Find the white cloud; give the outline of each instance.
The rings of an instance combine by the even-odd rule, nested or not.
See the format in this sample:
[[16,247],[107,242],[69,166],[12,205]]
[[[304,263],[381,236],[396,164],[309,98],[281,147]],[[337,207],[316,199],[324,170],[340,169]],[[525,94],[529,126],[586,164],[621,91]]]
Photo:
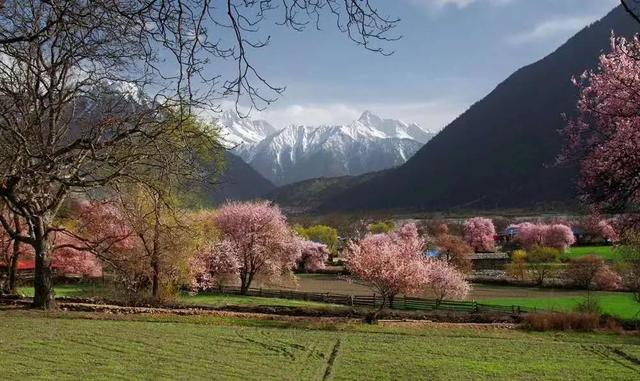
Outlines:
[[530,43],[551,39],[567,38],[586,26],[599,19],[601,16],[582,16],[578,17],[558,18],[539,23],[529,30],[516,34],[507,38],[508,42],[515,45]]
[[344,103],[322,104],[297,104],[280,107],[275,106],[264,111],[252,113],[251,118],[265,119],[277,127],[282,127],[292,124],[317,125],[324,124],[345,124],[357,119],[364,110],[368,110],[384,118],[400,119],[409,123],[416,123],[426,129],[437,131],[441,129],[463,112],[469,106],[461,102],[446,100],[430,100],[422,102],[400,103],[370,103],[352,104]]
[[436,10],[444,8],[448,6],[452,6],[460,9],[465,8],[473,4],[486,4],[492,6],[499,6],[511,3],[516,0],[410,0],[415,4],[425,6],[431,9],[436,9]]

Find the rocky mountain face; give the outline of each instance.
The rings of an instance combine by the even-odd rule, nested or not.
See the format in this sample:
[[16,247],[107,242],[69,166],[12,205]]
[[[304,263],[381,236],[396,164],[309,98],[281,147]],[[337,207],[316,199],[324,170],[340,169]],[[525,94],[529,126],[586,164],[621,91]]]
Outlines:
[[326,125],[314,126],[292,125],[278,131],[265,121],[255,121],[241,118],[227,111],[218,122],[222,127],[223,135],[228,142],[233,142],[233,150],[263,176],[277,185],[283,185],[314,178],[358,175],[390,168],[403,164],[425,143],[436,134],[424,130],[415,124],[407,124],[398,120],[381,118],[365,110],[359,119],[345,125]]

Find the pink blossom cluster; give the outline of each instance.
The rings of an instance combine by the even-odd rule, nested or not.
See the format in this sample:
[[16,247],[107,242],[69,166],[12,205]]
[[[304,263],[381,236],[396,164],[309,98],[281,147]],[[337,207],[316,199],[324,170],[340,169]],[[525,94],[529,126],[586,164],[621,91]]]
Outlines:
[[492,220],[488,218],[476,217],[467,220],[464,224],[464,236],[467,243],[472,247],[475,252],[491,252],[495,251],[495,238],[496,234],[495,227]]
[[580,185],[585,201],[599,210],[623,211],[631,205],[640,203],[640,189],[637,185],[640,171],[640,114],[638,110],[640,98],[640,40],[637,36],[631,39],[611,37],[611,52],[601,55],[598,68],[584,73],[574,82],[580,91],[576,118],[570,121],[564,132],[568,142],[561,160],[576,158],[581,161]]
[[190,261],[192,275],[192,288],[199,289],[218,287],[233,281],[237,276],[239,269],[239,265],[237,256],[233,254],[237,251],[232,242],[227,240],[223,240],[207,246],[204,250],[197,253]]
[[329,256],[329,251],[326,245],[309,240],[301,240],[300,244],[301,248],[301,255],[298,261],[298,267],[306,271],[315,271],[324,269]]
[[425,270],[428,281],[427,287],[439,302],[445,299],[464,299],[468,294],[470,290],[470,285],[465,280],[463,274],[452,266],[443,261],[435,260],[429,260]]
[[54,234],[53,242],[54,246],[52,261],[52,267],[63,274],[68,275],[76,275],[94,278],[102,276],[102,265],[100,261],[85,242],[71,235],[62,232]]
[[301,255],[301,249],[300,240],[288,226],[286,218],[279,208],[267,202],[231,202],[224,205],[212,218],[211,222],[221,234],[221,242],[208,248],[196,257],[200,264],[193,264],[196,271],[195,278],[198,287],[207,287],[210,280],[215,281],[230,275],[236,275],[243,290],[248,289],[254,280],[258,277],[266,281],[285,275],[290,275]]
[[595,274],[594,282],[597,288],[601,290],[614,291],[621,289],[623,286],[623,279],[618,273],[613,271],[609,266],[605,265]]
[[438,290],[435,294],[463,298],[469,290],[463,275],[445,262],[426,258],[423,253],[425,246],[425,241],[420,237],[415,224],[408,224],[396,231],[382,234],[368,234],[361,241],[349,243],[345,257],[347,268],[354,277],[376,289],[386,300],[392,300],[395,295],[402,294],[417,294],[429,289],[433,291]]
[[[91,247],[84,241],[72,234],[64,231],[55,231],[51,233],[52,255],[52,267],[61,274],[66,275],[76,275],[90,277],[98,277],[102,276],[102,264],[93,252]],[[34,260],[35,252],[33,246],[23,242],[18,245],[18,251],[14,253],[13,250],[14,241],[7,233],[4,229],[0,229],[0,262],[8,264],[12,260],[14,255],[17,255],[19,261],[23,261],[28,263]],[[23,218],[18,218],[17,226],[19,235],[29,236],[28,225]],[[15,221],[15,218],[5,218],[5,220],[11,221]]]
[[111,200],[103,201],[83,201],[77,202],[76,211],[80,225],[78,228],[79,232],[84,238],[87,244],[98,250],[124,251],[131,250],[140,244],[135,233],[133,228],[122,211],[122,209],[116,202]]
[[570,227],[563,224],[536,224],[527,222],[509,226],[517,228],[516,240],[524,249],[530,249],[535,246],[553,247],[561,250],[565,250],[575,243],[575,237]]

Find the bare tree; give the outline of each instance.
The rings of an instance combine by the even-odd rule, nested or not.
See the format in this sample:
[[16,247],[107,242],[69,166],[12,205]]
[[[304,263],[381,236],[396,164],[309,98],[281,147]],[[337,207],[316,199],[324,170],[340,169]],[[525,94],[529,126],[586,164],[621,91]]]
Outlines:
[[389,54],[374,43],[394,40],[389,34],[398,21],[385,16],[368,0],[94,0],[8,0],[0,6],[0,151],[0,197],[12,212],[26,220],[25,234],[17,230],[1,215],[0,222],[12,239],[33,247],[36,259],[34,306],[48,308],[54,305],[50,267],[52,247],[50,236],[56,229],[56,218],[62,204],[70,194],[130,181],[146,181],[179,152],[180,169],[191,168],[186,175],[194,178],[202,174],[189,144],[196,139],[209,139],[208,131],[185,128],[185,123],[197,109],[208,108],[216,110],[221,99],[231,96],[238,102],[246,101],[260,109],[272,102],[283,89],[268,83],[249,60],[249,52],[268,45],[269,39],[261,33],[260,26],[266,22],[274,22],[298,31],[308,26],[320,27],[321,15],[331,16],[338,28],[356,43],[378,53]]

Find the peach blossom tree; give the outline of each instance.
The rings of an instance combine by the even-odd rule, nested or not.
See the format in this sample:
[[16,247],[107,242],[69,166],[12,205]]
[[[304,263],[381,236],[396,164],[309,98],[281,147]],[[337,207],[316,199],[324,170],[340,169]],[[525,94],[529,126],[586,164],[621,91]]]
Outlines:
[[570,227],[563,224],[535,224],[526,222],[516,225],[510,225],[516,227],[518,231],[515,238],[518,243],[524,248],[528,250],[536,246],[550,247],[565,251],[570,246],[575,243],[575,237]]
[[[345,257],[347,268],[355,278],[369,285],[381,295],[382,299],[380,310],[387,304],[392,308],[395,296],[399,294],[419,294],[428,289],[437,290],[439,296],[460,296],[464,295],[465,283],[463,275],[452,266],[443,261],[429,259],[424,256],[425,242],[419,235],[415,224],[408,224],[395,231],[382,234],[368,234],[361,241],[349,243]],[[439,270],[444,270],[443,275],[438,275]]]
[[235,274],[240,284],[241,293],[246,294],[255,279],[260,278],[266,281],[270,281],[282,276],[292,276],[292,271],[301,255],[300,240],[288,225],[286,217],[277,206],[265,201],[255,202],[230,202],[224,205],[213,217],[211,222],[220,233],[222,242],[211,247],[205,252],[198,256],[206,264],[200,268],[204,268],[206,274],[199,276],[203,279]]
[[640,98],[640,40],[638,36],[631,39],[611,37],[611,51],[600,56],[598,68],[584,73],[573,81],[580,91],[577,107],[577,116],[569,122],[564,132],[567,138],[567,142],[564,153],[559,159],[563,161],[576,158],[580,163],[580,174],[579,185],[583,200],[598,212],[607,211],[620,213],[632,210],[640,204],[640,151],[637,144],[640,139],[640,114],[638,110]]
[[301,250],[301,255],[297,262],[298,269],[305,271],[317,271],[325,268],[330,253],[327,247],[327,245],[309,240],[301,240],[300,244]]
[[470,290],[470,286],[465,280],[463,274],[452,266],[443,261],[435,260],[429,260],[426,269],[426,276],[428,280],[427,290],[435,296],[437,306],[445,299],[462,299],[466,297]]
[[495,241],[496,231],[492,220],[488,218],[479,217],[475,217],[467,220],[464,224],[464,236],[467,243],[473,248],[475,252],[491,252],[495,251]]

